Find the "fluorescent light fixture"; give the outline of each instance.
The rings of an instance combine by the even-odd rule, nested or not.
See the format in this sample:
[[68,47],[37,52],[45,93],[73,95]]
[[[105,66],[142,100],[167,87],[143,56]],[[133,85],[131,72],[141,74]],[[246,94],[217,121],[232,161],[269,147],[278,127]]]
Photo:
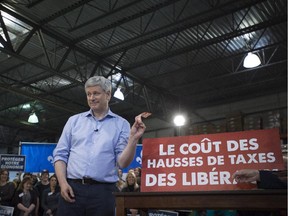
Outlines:
[[118,64],[115,68],[121,71],[122,70],[121,66],[118,66]]
[[174,118],[174,124],[177,126],[183,126],[184,125],[186,120],[185,119],[183,115],[176,115]]
[[28,122],[31,123],[38,123],[39,121],[37,116],[34,111],[33,113],[31,113],[28,119]]
[[245,58],[243,64],[244,67],[247,68],[253,68],[259,66],[261,64],[260,57],[259,59],[258,55],[254,54],[251,52],[249,52]]
[[120,99],[120,100],[124,100],[124,94],[122,93],[120,88],[117,88],[117,89],[114,94],[114,97]]
[[23,104],[22,107],[24,109],[30,109],[30,107],[31,107],[29,103],[25,104]]

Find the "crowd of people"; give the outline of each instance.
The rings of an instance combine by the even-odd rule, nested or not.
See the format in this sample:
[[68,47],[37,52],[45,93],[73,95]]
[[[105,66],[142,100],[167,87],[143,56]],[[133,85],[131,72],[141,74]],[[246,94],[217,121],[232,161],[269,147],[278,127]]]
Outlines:
[[[60,188],[55,174],[49,176],[49,170],[44,170],[38,175],[30,173],[19,173],[11,182],[9,178],[9,170],[5,169],[0,169],[0,205],[3,206],[14,207],[14,216],[56,216],[60,194]],[[128,173],[123,176],[123,172],[119,168],[119,181],[117,182],[115,191],[122,192],[140,192],[141,168],[138,167],[134,169],[130,169]],[[139,215],[139,210],[135,209],[129,209],[126,214],[133,216]]]
[[[6,169],[0,169],[0,205],[14,207],[14,216],[54,216],[56,215],[59,202],[60,192],[60,188],[55,174],[49,176],[48,170],[43,170],[39,176],[29,173],[25,173],[10,181],[9,176],[9,171]],[[283,174],[283,171],[279,172],[261,171],[248,169],[246,170],[239,170],[234,173],[233,177],[237,182],[242,183],[257,182],[258,188],[276,189],[279,188],[287,188],[287,172]],[[141,178],[141,167],[138,167],[131,169],[123,175],[122,169],[118,168],[118,173],[119,179],[116,184],[115,192],[140,192]],[[213,216],[217,215],[221,216],[264,215],[268,215],[270,212],[260,212],[262,213],[251,211],[247,212],[230,210],[223,210],[219,211],[211,210],[206,210],[205,212],[201,211],[194,211],[193,215],[198,215]],[[127,215],[132,216],[144,215],[141,209],[127,209]]]
[[60,191],[57,180],[56,175],[49,176],[49,170],[43,170],[39,176],[31,173],[18,174],[14,180],[10,181],[9,176],[9,170],[5,169],[0,169],[0,205],[3,206],[14,207],[13,216],[55,216],[57,211],[59,196],[60,198]]

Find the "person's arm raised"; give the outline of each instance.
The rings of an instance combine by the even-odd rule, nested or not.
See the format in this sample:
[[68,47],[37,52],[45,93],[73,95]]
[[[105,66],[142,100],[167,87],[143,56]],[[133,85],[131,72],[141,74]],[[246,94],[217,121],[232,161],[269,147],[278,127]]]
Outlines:
[[128,166],[132,161],[134,158],[135,153],[137,144],[139,139],[141,138],[145,131],[146,127],[144,123],[143,122],[141,117],[143,117],[145,118],[152,114],[150,113],[144,112],[146,113],[141,113],[141,114],[135,117],[135,121],[131,128],[127,146],[119,157],[118,161],[118,165],[122,168],[124,168]]

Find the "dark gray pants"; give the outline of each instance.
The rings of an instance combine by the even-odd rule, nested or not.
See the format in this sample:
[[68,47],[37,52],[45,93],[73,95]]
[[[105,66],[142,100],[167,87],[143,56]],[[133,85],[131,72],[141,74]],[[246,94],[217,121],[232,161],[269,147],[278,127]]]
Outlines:
[[57,212],[57,216],[115,216],[115,198],[112,192],[116,191],[116,184],[101,184],[87,185],[83,185],[79,183],[72,182],[68,182],[72,188],[74,192],[75,198],[75,203],[70,203],[66,202],[61,196]]

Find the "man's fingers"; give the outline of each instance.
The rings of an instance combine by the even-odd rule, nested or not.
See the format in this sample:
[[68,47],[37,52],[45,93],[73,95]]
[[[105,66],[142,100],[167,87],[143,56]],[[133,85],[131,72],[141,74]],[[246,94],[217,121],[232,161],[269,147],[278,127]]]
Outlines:
[[136,122],[137,121],[141,121],[141,117],[146,118],[150,116],[151,115],[153,114],[149,112],[142,112],[142,113],[135,117]]
[[143,112],[139,115],[141,115],[141,117],[146,118],[150,116],[151,115],[153,114],[149,112]]
[[63,198],[68,202],[73,203],[71,202],[75,202],[75,199],[73,191],[72,191],[68,189],[69,190],[64,191],[61,193]]

